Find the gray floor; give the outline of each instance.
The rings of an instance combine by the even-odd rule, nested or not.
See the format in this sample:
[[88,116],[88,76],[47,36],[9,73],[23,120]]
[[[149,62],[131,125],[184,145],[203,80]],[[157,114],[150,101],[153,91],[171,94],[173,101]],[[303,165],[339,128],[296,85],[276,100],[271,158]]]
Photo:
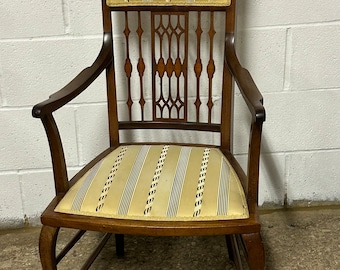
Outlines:
[[[340,269],[340,207],[318,208],[283,211],[262,212],[261,217],[263,228],[262,233],[266,251],[266,269],[309,269],[313,270]],[[90,269],[219,269],[234,269],[228,260],[224,237],[168,237],[162,238],[126,236],[126,255],[124,259],[117,259],[114,254],[114,237],[111,238],[100,255]],[[0,231],[0,269],[41,269],[38,252],[39,227],[9,231]],[[66,258],[59,264],[59,269],[78,269],[90,251],[94,243],[98,242],[103,234],[91,232],[83,238]],[[73,231],[65,230],[60,233],[59,249],[68,238],[69,239]]]

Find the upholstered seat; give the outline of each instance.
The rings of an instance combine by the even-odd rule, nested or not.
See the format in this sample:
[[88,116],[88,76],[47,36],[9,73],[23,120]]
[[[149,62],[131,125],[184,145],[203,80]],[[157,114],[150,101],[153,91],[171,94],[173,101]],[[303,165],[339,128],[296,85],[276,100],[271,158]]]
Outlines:
[[218,148],[197,147],[172,145],[127,145],[118,147],[92,167],[67,193],[58,205],[55,211],[64,213],[112,218],[179,221],[192,220],[224,220],[248,218],[249,214],[245,197],[241,184],[235,172],[225,157]]

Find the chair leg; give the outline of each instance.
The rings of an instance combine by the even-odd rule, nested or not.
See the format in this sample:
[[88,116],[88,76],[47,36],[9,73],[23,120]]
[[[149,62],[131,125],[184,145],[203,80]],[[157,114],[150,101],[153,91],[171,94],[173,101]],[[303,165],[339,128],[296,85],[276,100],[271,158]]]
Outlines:
[[246,253],[246,255],[249,267],[249,270],[263,270],[265,266],[265,255],[264,248],[262,240],[261,235],[260,233],[253,233],[251,234],[245,234],[241,235],[244,245]]
[[116,248],[116,255],[119,257],[123,257],[124,255],[124,235],[122,234],[115,234]]
[[234,262],[234,256],[232,248],[232,244],[231,235],[225,235],[226,242],[228,253],[229,259]]
[[56,227],[52,227],[43,225],[40,235],[39,244],[40,260],[41,258],[42,269],[47,270],[55,270],[57,269],[56,254],[56,243],[59,230],[60,229]]
[[235,235],[226,235],[226,241],[228,250],[229,258],[235,265],[235,268],[238,270],[243,270],[240,256],[240,248],[237,241],[237,236]]

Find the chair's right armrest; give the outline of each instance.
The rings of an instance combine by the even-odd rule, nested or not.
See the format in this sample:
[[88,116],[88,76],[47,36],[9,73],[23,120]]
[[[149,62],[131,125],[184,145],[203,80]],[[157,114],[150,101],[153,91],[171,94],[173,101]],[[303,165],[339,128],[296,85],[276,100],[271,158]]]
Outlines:
[[258,200],[259,180],[259,168],[261,145],[262,126],[266,116],[263,104],[263,98],[252,77],[248,71],[241,65],[236,54],[234,43],[234,35],[231,33],[226,36],[226,61],[230,72],[239,87],[239,89],[247,105],[252,116],[252,120],[249,140],[248,157],[247,179],[247,183],[243,184],[246,191],[248,204],[250,208],[256,208]]
[[43,118],[46,114],[50,114],[54,111],[60,108],[73,99],[86,89],[102,72],[105,69],[112,63],[112,37],[110,33],[105,33],[104,36],[102,49],[93,64],[83,70],[63,88],[57,92],[53,94],[46,100],[38,104],[33,107],[32,112],[33,117],[39,118]]

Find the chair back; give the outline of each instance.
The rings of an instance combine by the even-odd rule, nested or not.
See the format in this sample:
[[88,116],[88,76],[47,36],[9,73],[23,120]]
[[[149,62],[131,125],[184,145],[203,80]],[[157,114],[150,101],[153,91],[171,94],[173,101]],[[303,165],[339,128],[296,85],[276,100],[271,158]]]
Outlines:
[[[109,92],[114,94],[115,104],[111,104],[113,115],[117,112],[118,117],[110,115],[111,119],[111,125],[123,129],[152,129],[213,131],[220,134],[217,144],[222,144],[223,148],[230,149],[232,105],[232,80],[225,62],[224,48],[226,34],[234,33],[235,1],[223,0],[216,1],[204,0],[159,0],[155,1],[139,0],[124,1],[120,0],[103,0],[104,31],[111,33],[113,41],[113,72],[114,78],[108,77]],[[112,136],[119,136],[116,131]]]

